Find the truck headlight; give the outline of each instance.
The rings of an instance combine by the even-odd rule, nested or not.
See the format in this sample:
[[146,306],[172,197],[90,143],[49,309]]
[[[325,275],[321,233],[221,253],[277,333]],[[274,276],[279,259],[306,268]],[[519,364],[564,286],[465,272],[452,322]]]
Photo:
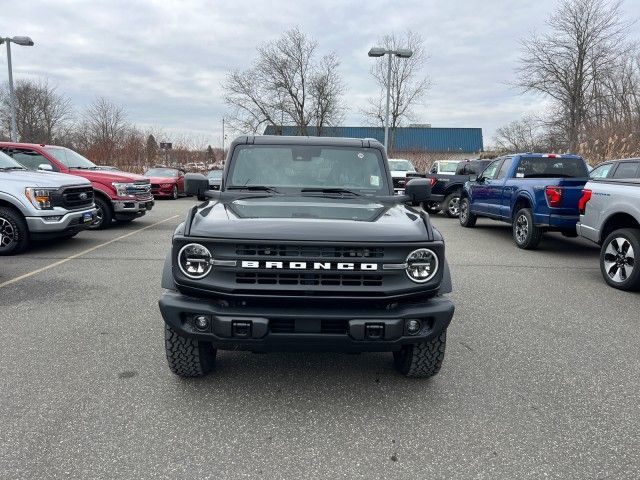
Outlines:
[[210,251],[202,245],[194,243],[190,243],[181,248],[178,254],[178,265],[183,274],[189,278],[194,279],[201,279],[208,275],[212,268],[213,257]]
[[35,208],[39,210],[47,210],[52,209],[51,199],[52,193],[56,191],[55,189],[50,189],[33,187],[29,187],[25,189],[25,195]]
[[131,185],[130,183],[123,183],[113,182],[112,185],[116,191],[116,195],[122,197],[134,197],[134,195],[130,195],[127,190]]
[[408,256],[406,260],[407,265],[406,272],[409,278],[416,283],[424,283],[430,280],[434,277],[438,270],[439,263],[437,255],[430,249],[423,248],[412,251]]

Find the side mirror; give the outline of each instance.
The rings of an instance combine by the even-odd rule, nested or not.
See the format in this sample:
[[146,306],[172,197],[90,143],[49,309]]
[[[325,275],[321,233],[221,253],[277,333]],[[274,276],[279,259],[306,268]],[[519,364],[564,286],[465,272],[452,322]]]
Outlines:
[[423,178],[415,178],[406,183],[405,189],[405,195],[409,197],[409,203],[413,205],[418,205],[421,203],[429,200],[431,196],[431,185],[430,180]]
[[185,192],[189,195],[195,195],[197,199],[202,201],[206,200],[205,192],[209,189],[209,183],[208,179],[204,175],[196,173],[190,173],[185,175]]
[[45,163],[38,165],[38,170],[41,171],[53,172],[53,168],[50,164],[46,164]]
[[471,174],[469,178],[470,181],[476,181],[478,180],[478,176],[475,174]]

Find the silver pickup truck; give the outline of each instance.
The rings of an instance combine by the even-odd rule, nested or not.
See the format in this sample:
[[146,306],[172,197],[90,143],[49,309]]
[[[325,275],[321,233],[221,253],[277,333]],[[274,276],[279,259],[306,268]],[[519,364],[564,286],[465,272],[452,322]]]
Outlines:
[[600,266],[604,280],[612,287],[623,290],[640,290],[640,266],[636,262],[636,254],[640,259],[640,179],[593,179],[585,185],[579,204],[580,220],[576,226],[578,235],[601,245]]
[[37,172],[29,171],[7,155],[0,152],[0,256],[18,253],[26,249],[31,240],[42,240],[55,237],[72,237],[80,231],[90,226],[95,219],[96,212],[93,188],[87,180],[76,176],[50,172]]

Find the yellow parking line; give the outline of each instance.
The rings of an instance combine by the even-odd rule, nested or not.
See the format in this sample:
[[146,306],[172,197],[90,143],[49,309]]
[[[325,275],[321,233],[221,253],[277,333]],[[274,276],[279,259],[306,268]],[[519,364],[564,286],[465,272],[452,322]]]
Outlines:
[[6,281],[1,283],[0,284],[0,288],[5,287],[45,271],[92,252],[113,243],[158,225],[174,219],[181,215],[175,215],[165,219],[115,238],[108,241],[85,250],[48,265],[25,274]]

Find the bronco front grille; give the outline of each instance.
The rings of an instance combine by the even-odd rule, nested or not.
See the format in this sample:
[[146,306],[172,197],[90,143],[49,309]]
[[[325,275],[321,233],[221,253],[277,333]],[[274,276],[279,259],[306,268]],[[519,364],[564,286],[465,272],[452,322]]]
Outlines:
[[338,273],[252,273],[237,272],[235,278],[237,284],[254,285],[277,285],[300,286],[326,286],[375,287],[382,286],[383,278],[381,274],[369,275]]
[[238,244],[236,247],[236,254],[239,256],[295,257],[326,258],[384,258],[384,248],[380,247],[361,247],[339,246],[308,246],[282,245]]

